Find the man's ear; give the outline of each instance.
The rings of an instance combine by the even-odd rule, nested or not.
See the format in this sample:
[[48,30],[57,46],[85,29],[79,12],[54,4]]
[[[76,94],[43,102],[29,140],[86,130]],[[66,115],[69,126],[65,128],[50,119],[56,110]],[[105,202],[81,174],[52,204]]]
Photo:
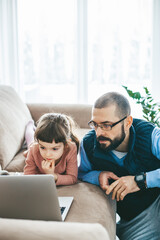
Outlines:
[[126,126],[127,131],[131,126],[133,122],[133,120],[132,116],[129,115],[126,119],[126,125],[125,123]]

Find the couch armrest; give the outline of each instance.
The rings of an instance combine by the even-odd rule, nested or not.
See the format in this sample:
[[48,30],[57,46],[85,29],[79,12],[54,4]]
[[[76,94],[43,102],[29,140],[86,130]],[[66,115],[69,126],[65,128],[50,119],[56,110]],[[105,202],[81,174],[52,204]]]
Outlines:
[[50,222],[44,221],[26,220],[4,219],[0,218],[0,239],[7,240],[50,240],[63,240],[61,239],[70,240],[109,240],[109,237],[107,231],[99,224],[94,224],[74,223],[54,222],[48,221]]
[[27,104],[28,107],[32,116],[33,120],[36,122],[40,117],[42,115],[45,113],[53,112],[57,112],[66,114],[70,116],[76,121],[80,128],[88,128],[88,123],[91,117],[91,112],[92,106],[88,104],[87,105],[83,104],[46,104],[35,103],[31,104]]

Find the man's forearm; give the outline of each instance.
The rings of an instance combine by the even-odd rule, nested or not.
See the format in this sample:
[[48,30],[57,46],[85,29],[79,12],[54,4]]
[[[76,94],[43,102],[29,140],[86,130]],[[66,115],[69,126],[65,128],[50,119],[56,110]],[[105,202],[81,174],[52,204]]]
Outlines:
[[92,184],[99,185],[99,175],[101,171],[97,171],[83,172],[79,171],[78,174],[78,178],[83,181],[88,182]]

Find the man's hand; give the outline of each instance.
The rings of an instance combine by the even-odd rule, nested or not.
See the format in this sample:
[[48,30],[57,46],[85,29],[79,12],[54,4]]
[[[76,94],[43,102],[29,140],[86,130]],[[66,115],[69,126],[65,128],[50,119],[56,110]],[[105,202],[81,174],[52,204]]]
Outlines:
[[46,174],[52,174],[54,177],[55,181],[57,181],[57,174],[55,174],[54,170],[55,172],[55,161],[51,161],[43,160],[41,164],[42,168]]
[[107,190],[109,186],[109,181],[107,180],[112,179],[116,180],[120,178],[117,176],[112,172],[111,172],[104,171],[100,173],[99,178],[100,187],[104,190]]
[[112,197],[113,201],[116,197],[117,201],[122,200],[123,200],[125,196],[129,193],[135,192],[140,190],[136,183],[134,179],[134,176],[125,176],[120,178],[114,182],[106,189],[106,193],[107,195],[111,193],[112,192],[113,192]]

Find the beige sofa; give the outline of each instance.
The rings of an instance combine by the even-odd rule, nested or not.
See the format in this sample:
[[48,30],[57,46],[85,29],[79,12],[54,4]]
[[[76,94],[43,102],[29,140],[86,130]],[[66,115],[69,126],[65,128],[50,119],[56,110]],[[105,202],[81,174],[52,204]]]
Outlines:
[[[116,220],[115,201],[112,201],[110,196],[106,196],[104,192],[97,186],[87,183],[79,181],[77,184],[69,186],[63,186],[57,187],[59,197],[60,196],[74,196],[74,200],[65,222],[60,222],[10,219],[0,218],[0,240],[28,239],[29,240],[50,239],[59,240],[57,239],[90,240],[102,240],[115,239]],[[87,122],[90,120],[91,114],[91,106],[74,104],[69,105],[55,104],[31,104],[25,105],[13,88],[6,86],[0,85],[0,167],[10,172],[22,172],[25,164],[25,159],[22,154],[24,150],[22,148],[24,141],[24,136],[26,123],[31,119],[32,119],[36,122],[41,115],[47,112],[58,112],[65,113],[73,117],[79,126],[77,133],[80,139],[81,139],[88,130]]]

